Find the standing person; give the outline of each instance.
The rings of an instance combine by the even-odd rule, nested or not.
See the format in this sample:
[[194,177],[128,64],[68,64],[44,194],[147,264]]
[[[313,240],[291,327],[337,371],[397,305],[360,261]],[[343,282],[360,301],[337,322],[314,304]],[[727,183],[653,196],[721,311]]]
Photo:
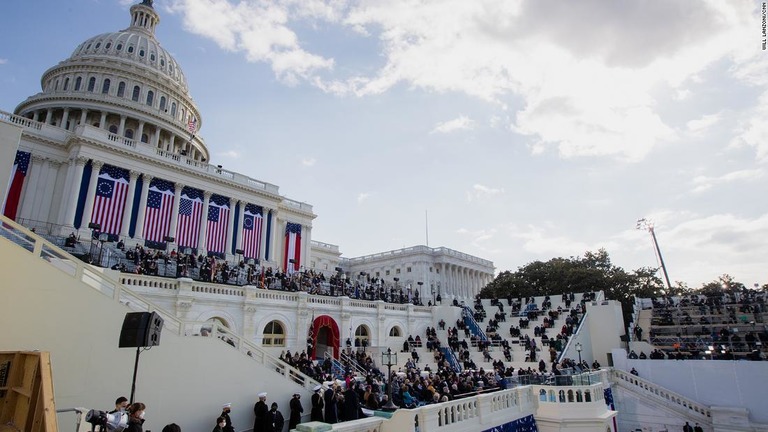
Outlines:
[[303,412],[303,407],[300,401],[300,393],[294,393],[292,398],[289,404],[290,410],[289,426],[289,430],[295,429],[297,425],[301,422],[301,416]]
[[694,431],[695,432],[703,432],[703,429],[698,422],[695,424]]
[[140,402],[135,402],[128,407],[128,425],[124,432],[143,432],[143,427],[146,405]]
[[323,397],[321,393],[322,387],[321,385],[317,385],[314,389],[314,392],[311,399],[312,406],[311,413],[311,421],[317,421],[322,422],[324,421],[323,414],[324,404]]
[[282,414],[278,409],[278,403],[273,402],[270,409],[269,416],[271,423],[272,431],[277,432],[282,432],[284,424],[284,418]]
[[222,406],[222,414],[219,416],[225,420],[225,426],[222,426],[223,432],[234,432],[234,427],[233,427],[229,413],[231,412],[231,403],[227,403]]
[[359,397],[353,386],[349,386],[344,393],[344,421],[355,420],[359,418]]
[[253,428],[253,432],[272,432],[272,426],[271,417],[269,413],[269,409],[266,403],[267,393],[263,392],[258,394],[259,401],[254,406],[254,410],[255,418]]
[[224,432],[226,426],[226,422],[224,418],[224,417],[219,416],[216,420],[216,425],[213,430],[212,432]]
[[335,384],[326,390],[324,394],[325,414],[325,423],[332,424],[339,422],[338,421],[335,389],[336,385]]
[[688,423],[690,422],[686,422],[683,428],[683,432],[694,432],[694,431],[693,427]]
[[125,412],[129,404],[127,398],[123,396],[116,398],[115,405],[115,409],[109,412],[110,414],[119,413],[117,412],[123,413]]

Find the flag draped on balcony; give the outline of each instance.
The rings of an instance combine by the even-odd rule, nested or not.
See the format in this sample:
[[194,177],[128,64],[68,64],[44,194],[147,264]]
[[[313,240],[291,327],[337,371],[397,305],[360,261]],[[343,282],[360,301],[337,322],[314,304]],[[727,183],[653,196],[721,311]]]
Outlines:
[[207,220],[206,248],[209,252],[224,253],[226,245],[226,238],[228,234],[228,227],[230,208],[230,199],[220,195],[212,195],[209,204]]
[[29,166],[31,153],[22,151],[17,151],[11,173],[9,189],[6,198],[5,206],[3,212],[6,217],[15,220],[21,197],[21,193]]
[[129,183],[128,179],[129,175],[128,170],[109,165],[103,165],[99,172],[92,213],[91,222],[101,225],[101,232],[116,235],[120,233],[124,209],[127,198],[127,194]]
[[301,226],[300,224],[288,222],[286,225],[285,234],[285,252],[283,266],[286,272],[291,273],[300,269],[301,241]]
[[203,205],[203,191],[189,187],[184,187],[181,192],[177,225],[176,240],[179,246],[180,250],[187,247],[196,248],[200,229],[201,216]]
[[173,183],[160,179],[156,178],[151,181],[148,191],[143,237],[147,240],[154,242],[164,242],[165,237],[169,235],[170,223],[175,191]]
[[245,207],[243,223],[243,239],[242,246],[244,258],[254,258],[258,259],[260,256],[260,247],[262,235],[263,219],[263,207],[248,203]]

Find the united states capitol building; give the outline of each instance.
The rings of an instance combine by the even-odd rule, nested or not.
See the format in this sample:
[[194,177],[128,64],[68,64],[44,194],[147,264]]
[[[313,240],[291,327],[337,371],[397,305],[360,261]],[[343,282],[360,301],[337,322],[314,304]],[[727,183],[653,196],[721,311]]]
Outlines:
[[[639,360],[627,357],[631,350],[652,352],[652,341],[634,340],[623,327],[621,305],[596,293],[575,293],[575,300],[542,294],[532,299],[476,300],[477,293],[495,277],[493,262],[448,248],[420,245],[353,258],[343,257],[341,246],[312,239],[312,227],[318,217],[311,205],[282,195],[277,185],[217,166],[204,139],[204,115],[193,100],[182,68],[154,36],[161,19],[151,0],[132,5],[125,30],[99,34],[79,44],[68,58],[42,72],[41,90],[0,116],[0,191],[4,191],[0,247],[5,299],[0,321],[6,330],[0,341],[0,351],[50,351],[56,409],[79,407],[110,409],[115,397],[129,393],[134,365],[134,351],[117,348],[124,316],[130,312],[155,312],[164,320],[161,343],[142,353],[135,395],[148,406],[145,430],[158,430],[175,421],[186,431],[210,431],[223,403],[232,403],[235,431],[251,431],[256,394],[266,391],[288,417],[288,401],[294,392],[304,396],[303,422],[309,422],[309,400],[316,386],[328,384],[285,361],[285,352],[302,353],[318,364],[327,361],[357,370],[360,381],[365,373],[350,365],[350,352],[366,353],[385,374],[389,358],[395,376],[429,379],[443,364],[425,344],[408,342],[418,336],[425,342],[433,330],[454,375],[477,379],[478,370],[494,371],[497,361],[516,371],[539,368],[539,361],[575,359],[602,366],[568,371],[566,380],[555,380],[550,366],[533,381],[497,374],[492,391],[481,388],[455,398],[331,425],[337,431],[417,432],[446,431],[667,431],[699,423],[704,431],[768,431],[766,362]],[[468,327],[460,336],[470,347],[452,351],[445,325]],[[652,310],[639,301],[634,321],[651,330]],[[75,430],[75,414],[60,412],[57,430]],[[765,330],[761,315],[754,315],[753,331]],[[541,338],[545,327],[558,344]],[[524,319],[531,325],[511,332]],[[420,356],[416,369],[406,362]]]

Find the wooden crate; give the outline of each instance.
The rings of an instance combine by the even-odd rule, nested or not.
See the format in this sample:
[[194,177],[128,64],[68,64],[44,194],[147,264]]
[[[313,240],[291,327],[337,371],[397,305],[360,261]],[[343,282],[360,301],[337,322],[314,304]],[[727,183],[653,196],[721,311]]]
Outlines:
[[38,432],[58,432],[50,358],[49,352],[0,352],[0,432],[11,431]]

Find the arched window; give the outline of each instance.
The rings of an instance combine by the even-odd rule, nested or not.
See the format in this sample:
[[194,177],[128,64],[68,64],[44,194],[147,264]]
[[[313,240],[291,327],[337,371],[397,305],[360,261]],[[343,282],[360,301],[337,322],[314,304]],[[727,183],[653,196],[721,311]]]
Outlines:
[[92,92],[94,91],[96,82],[96,78],[95,77],[91,77],[89,80],[88,84],[87,91]]
[[108,94],[109,92],[111,82],[110,79],[105,79],[102,86],[102,93],[104,94]]
[[585,393],[585,402],[591,402],[591,392],[588,390],[586,390]]
[[370,338],[368,330],[366,326],[361,325],[356,328],[355,333],[355,339],[354,343],[356,347],[365,345],[366,346],[370,346]]
[[115,134],[118,132],[118,126],[116,125],[111,125],[109,128],[109,132]]
[[568,402],[573,402],[575,401],[574,396],[574,391],[572,390],[568,390],[567,394],[568,398]]
[[401,332],[399,327],[395,326],[390,329],[389,334],[390,337],[401,337]]
[[541,389],[539,393],[539,397],[540,401],[542,401],[546,402],[547,398],[547,394],[546,390],[542,389]]
[[146,134],[142,134],[141,138],[141,142],[144,143],[148,143],[148,135]]
[[177,107],[175,102],[174,101],[171,105],[171,116],[175,117],[176,115]]
[[127,50],[128,53],[132,53],[134,52],[134,48],[133,46],[129,46]]
[[582,393],[580,390],[577,390],[576,393],[576,401],[579,402],[583,402],[583,398]]
[[560,390],[558,395],[559,397],[559,402],[563,403],[567,401],[566,400],[565,391],[564,390]]
[[67,77],[66,79],[65,77],[64,83],[63,90],[66,91],[68,90],[69,84],[70,79]]
[[271,321],[265,326],[263,334],[263,346],[285,346],[285,334],[284,329],[282,324],[277,321]]
[[105,49],[107,49],[107,50],[111,48],[111,42],[109,42],[105,45]]
[[55,80],[54,89],[54,91],[58,91],[59,84],[59,80],[57,80],[59,79]]
[[126,129],[124,135],[125,137],[129,139],[133,139],[134,135],[134,133],[132,129]]
[[154,92],[150,90],[147,94],[146,103],[147,105],[151,106],[153,105],[154,97]]
[[117,52],[118,51],[122,50],[123,45],[119,43],[118,43],[116,47]]
[[134,86],[132,96],[132,100],[138,102],[140,94],[140,87],[138,86]]
[[125,90],[126,86],[125,82],[120,82],[118,86],[117,95],[119,97],[124,97],[125,93]]
[[159,105],[159,109],[162,111],[164,111],[166,107],[166,98],[165,96],[161,96]]
[[74,89],[75,91],[79,91],[81,87],[82,83],[82,77],[77,77],[76,80]]

